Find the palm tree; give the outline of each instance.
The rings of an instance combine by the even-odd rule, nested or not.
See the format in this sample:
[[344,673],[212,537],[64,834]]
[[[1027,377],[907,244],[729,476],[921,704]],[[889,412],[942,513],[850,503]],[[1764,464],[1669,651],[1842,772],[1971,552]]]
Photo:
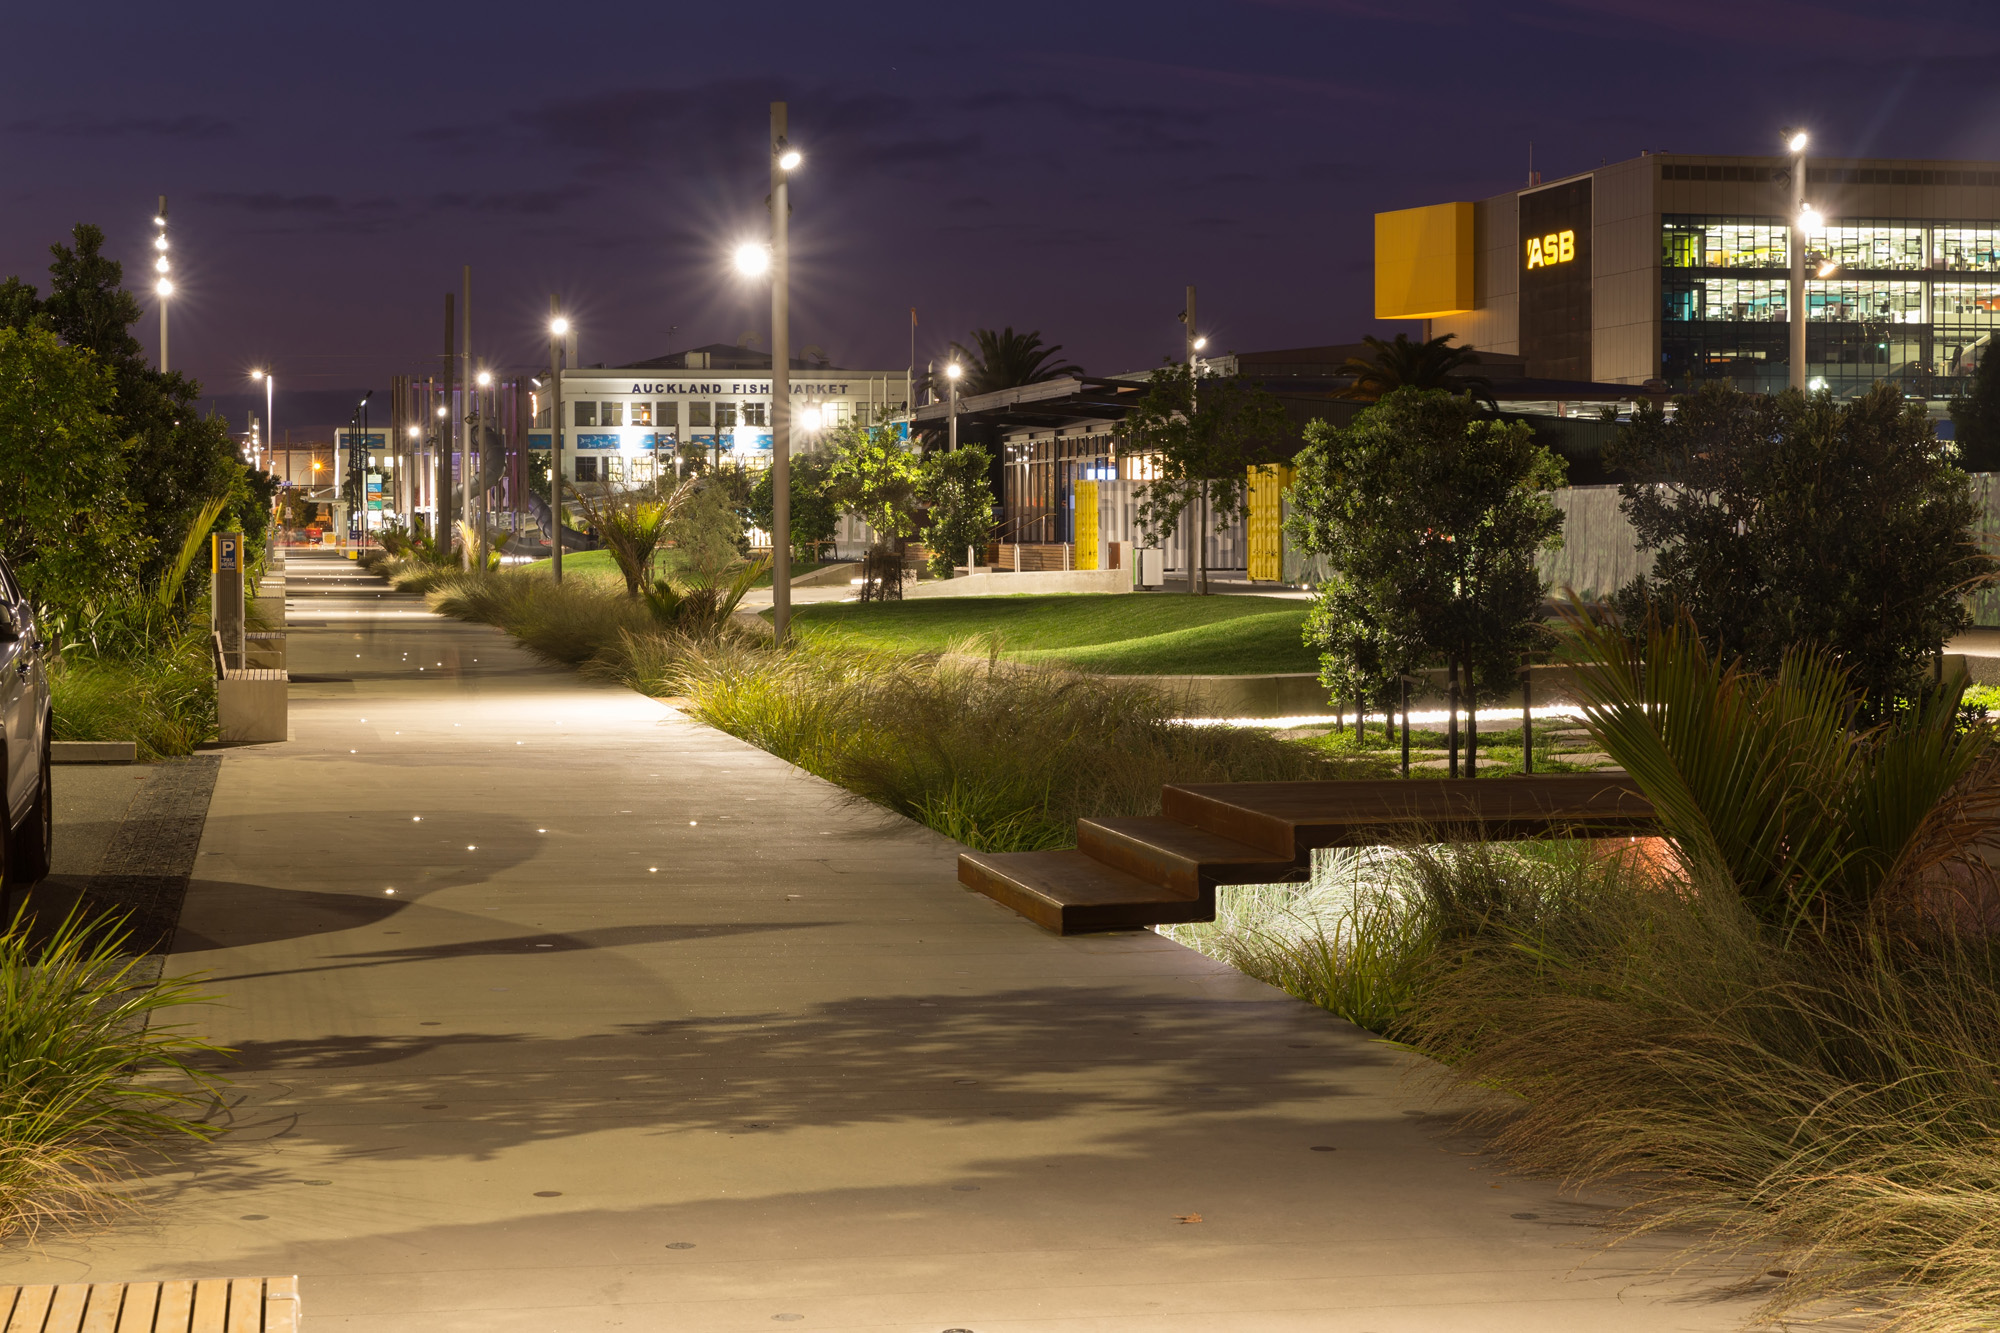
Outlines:
[[1354,376],[1354,383],[1339,396],[1371,402],[1400,387],[1437,388],[1472,393],[1476,399],[1496,409],[1491,381],[1484,376],[1460,374],[1461,368],[1480,364],[1479,355],[1469,347],[1449,347],[1456,335],[1445,334],[1417,344],[1400,332],[1392,343],[1367,335],[1363,340],[1374,352],[1373,358],[1348,358],[1342,372]]
[[1082,373],[1082,368],[1072,363],[1049,364],[1062,349],[1060,345],[1043,347],[1039,330],[1017,334],[1010,326],[997,333],[990,329],[974,329],[971,335],[978,351],[970,351],[956,342],[950,344],[952,356],[967,368],[961,384],[961,394],[974,395],[1046,381],[1068,375]]

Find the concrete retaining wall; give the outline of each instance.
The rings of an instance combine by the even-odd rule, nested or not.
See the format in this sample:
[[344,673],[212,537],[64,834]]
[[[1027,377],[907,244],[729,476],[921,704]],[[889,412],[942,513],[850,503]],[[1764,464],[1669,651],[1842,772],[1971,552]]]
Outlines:
[[1124,569],[1032,572],[986,572],[943,580],[907,581],[904,586],[904,598],[933,597],[956,597],[1064,593],[1128,593],[1132,591],[1132,571]]

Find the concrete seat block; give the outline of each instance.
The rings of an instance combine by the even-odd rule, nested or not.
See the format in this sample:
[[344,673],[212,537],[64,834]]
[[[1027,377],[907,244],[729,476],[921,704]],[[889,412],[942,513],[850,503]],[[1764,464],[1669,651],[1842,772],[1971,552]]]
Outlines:
[[229,671],[217,684],[220,740],[235,743],[280,741],[288,740],[288,674],[285,670],[253,669]]

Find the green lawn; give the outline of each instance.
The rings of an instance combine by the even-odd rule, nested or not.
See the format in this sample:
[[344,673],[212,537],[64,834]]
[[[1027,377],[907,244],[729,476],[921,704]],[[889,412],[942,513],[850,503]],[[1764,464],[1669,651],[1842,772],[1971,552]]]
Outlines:
[[[588,551],[566,551],[564,555],[564,571],[566,576],[584,572],[593,576],[602,575],[622,586],[622,576],[614,559],[608,550],[599,549]],[[821,567],[821,561],[793,562],[792,573],[794,577],[813,571]],[[671,551],[663,551],[655,571],[664,575],[673,569]],[[549,572],[553,565],[549,559],[541,559],[519,567],[530,571]],[[770,577],[767,572],[753,586],[770,587]]]
[[1206,596],[1137,593],[1096,595],[1042,595],[917,599],[883,604],[819,603],[795,610],[799,628],[869,646],[901,650],[938,651],[978,634],[998,634],[1003,655],[1020,660],[1049,660],[1109,675],[1194,674],[1255,674],[1317,671],[1317,657],[1300,640],[1308,602],[1250,595]]

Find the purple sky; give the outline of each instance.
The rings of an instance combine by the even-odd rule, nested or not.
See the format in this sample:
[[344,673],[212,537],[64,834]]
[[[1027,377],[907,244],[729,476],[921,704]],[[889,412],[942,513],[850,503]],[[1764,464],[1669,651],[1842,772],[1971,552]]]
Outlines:
[[537,362],[549,293],[559,293],[581,328],[581,360],[617,363],[766,329],[769,299],[728,270],[729,246],[764,231],[767,101],[789,100],[793,139],[809,156],[794,185],[794,346],[817,344],[849,368],[901,367],[908,358],[908,308],[918,307],[920,364],[975,325],[1034,327],[1096,373],[1146,367],[1178,344],[1183,286],[1198,283],[1202,321],[1223,350],[1347,341],[1369,331],[1372,212],[1496,192],[1524,179],[1530,142],[1545,177],[1651,151],[1770,152],[1782,125],[1805,122],[1826,154],[2000,159],[2000,6],[1855,0],[1532,0],[1517,4],[1319,0],[981,5],[374,4],[342,5],[37,5],[12,12],[0,125],[9,166],[0,218],[0,271],[46,283],[47,245],[80,219],[103,225],[114,256],[143,267],[155,195],[169,194],[178,267],[172,357],[239,417],[254,364],[278,368],[280,431],[323,423],[348,392],[436,368],[443,294],[473,265],[475,349],[507,365]]

